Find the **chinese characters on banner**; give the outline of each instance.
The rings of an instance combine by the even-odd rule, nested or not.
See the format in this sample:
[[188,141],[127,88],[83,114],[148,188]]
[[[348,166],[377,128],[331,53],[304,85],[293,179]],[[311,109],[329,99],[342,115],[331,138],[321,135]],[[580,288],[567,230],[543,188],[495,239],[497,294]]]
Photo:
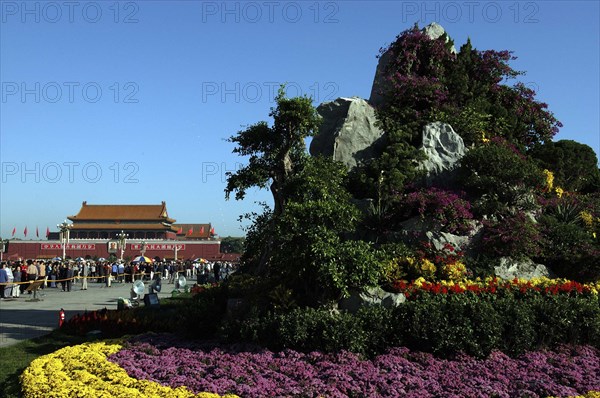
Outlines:
[[[94,250],[96,249],[96,245],[94,244],[67,244],[66,247],[67,250]],[[53,243],[49,244],[43,243],[45,244],[41,244],[41,249],[43,250],[62,249],[62,244],[58,243]]]
[[[174,250],[177,246],[177,250],[185,250],[185,244],[146,244],[145,249],[148,250]],[[142,245],[140,244],[131,244],[130,246],[131,250],[141,250]]]

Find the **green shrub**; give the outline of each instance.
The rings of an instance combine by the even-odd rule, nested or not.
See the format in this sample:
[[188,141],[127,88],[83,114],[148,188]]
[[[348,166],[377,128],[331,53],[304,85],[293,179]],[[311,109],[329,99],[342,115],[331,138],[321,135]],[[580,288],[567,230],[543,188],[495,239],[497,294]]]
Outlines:
[[600,171],[598,168],[598,160],[596,154],[593,149],[587,145],[570,140],[560,140],[555,142],[549,141],[535,148],[531,151],[531,155],[540,166],[553,172],[555,178],[554,185],[562,188],[566,191],[573,192],[598,192],[600,177]]
[[535,302],[535,311],[537,316],[538,344],[543,347],[550,346],[560,343],[600,345],[600,308],[598,298],[593,296],[584,297],[557,295],[549,295]]
[[214,337],[225,314],[227,303],[227,298],[224,288],[219,286],[213,288],[207,289],[193,297],[185,307],[179,309],[179,314],[177,324],[174,328],[178,332],[182,332],[189,337],[202,339]]
[[519,259],[537,257],[541,254],[542,236],[539,231],[537,223],[532,220],[529,216],[522,212],[518,212],[515,214],[510,214],[498,219],[498,221],[488,221],[484,222],[484,226],[482,240],[482,247],[484,254],[497,257],[507,256]]
[[287,348],[303,351],[321,350],[329,352],[343,350],[349,350],[370,357],[384,352],[391,347],[405,346],[413,350],[431,352],[442,357],[452,357],[461,352],[478,357],[484,357],[497,348],[513,356],[526,351],[568,343],[589,344],[600,348],[600,310],[598,297],[590,295],[543,294],[533,291],[508,290],[496,293],[424,294],[393,309],[377,306],[362,308],[357,313],[333,312],[329,309],[297,308],[285,314],[270,312],[249,311],[244,319],[226,320],[222,336],[230,341],[243,341],[257,343],[275,350]]
[[358,352],[364,351],[367,333],[360,323],[356,321],[354,316],[346,312],[333,313],[326,309],[316,309],[307,308],[303,309],[297,309],[280,317],[280,337],[283,345],[293,347],[298,350],[305,351],[321,350],[329,352],[335,352],[343,349]]
[[528,160],[516,147],[501,139],[495,139],[487,144],[475,148],[466,153],[460,162],[460,168],[459,179],[468,193],[480,199],[472,202],[474,212],[479,215],[492,214],[509,209],[531,210],[534,206],[529,197],[534,190],[543,188],[545,183],[545,177],[542,171],[533,162]]
[[517,355],[522,353],[535,347],[538,338],[535,312],[533,306],[542,297],[531,297],[525,300],[520,299],[511,294],[498,297],[495,304],[495,310],[499,313],[504,315],[501,317],[502,339],[498,347],[502,351],[512,355]]
[[485,356],[500,345],[502,329],[500,316],[493,306],[493,296],[483,297],[467,293],[459,295],[424,295],[418,300],[409,302],[399,309],[404,325],[403,329],[404,337],[410,348],[434,353],[441,356],[451,356],[460,352],[464,352],[477,356]]
[[554,216],[547,215],[540,218],[540,224],[544,234],[542,261],[552,269],[558,276],[579,281],[592,281],[600,279],[600,239],[594,237],[583,226],[576,222],[560,221]]
[[398,347],[404,345],[402,338],[402,331],[403,323],[402,319],[398,317],[396,311],[382,306],[371,306],[361,308],[355,315],[356,321],[366,333],[366,337],[364,341],[364,345],[361,353],[371,357],[384,352],[391,347]]

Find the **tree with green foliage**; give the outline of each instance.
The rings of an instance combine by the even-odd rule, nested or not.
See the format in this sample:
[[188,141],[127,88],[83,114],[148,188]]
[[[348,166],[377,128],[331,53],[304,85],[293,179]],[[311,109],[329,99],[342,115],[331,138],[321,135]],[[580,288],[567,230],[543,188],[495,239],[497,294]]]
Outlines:
[[244,245],[245,237],[234,237],[228,236],[221,238],[220,246],[220,251],[223,253],[242,253],[244,250]]
[[274,204],[274,213],[277,217],[283,212],[286,202],[286,198],[282,191],[299,160],[306,156],[305,139],[316,134],[321,120],[309,97],[286,98],[284,87],[281,87],[276,98],[277,107],[271,109],[269,116],[273,118],[273,125],[269,126],[267,122],[263,121],[257,123],[229,138],[229,142],[235,143],[237,147],[232,151],[242,156],[249,156],[249,161],[248,165],[234,173],[228,172],[228,179],[225,191],[227,200],[233,191],[237,199],[243,199],[248,188],[257,186],[261,188],[269,187],[273,196]]
[[243,199],[246,189],[252,186],[266,187],[269,183],[275,204],[273,211],[267,209],[261,214],[255,214],[246,239],[246,249],[241,259],[253,273],[270,279],[283,296],[288,289],[296,302],[308,305],[318,305],[348,294],[349,289],[367,284],[376,284],[379,279],[379,264],[369,243],[348,239],[354,232],[360,213],[351,202],[351,197],[347,190],[347,171],[342,164],[323,158],[311,158],[306,153],[304,138],[313,134],[318,127],[319,119],[308,98],[285,98],[282,89],[277,98],[277,107],[271,113],[275,121],[272,128],[262,121],[229,140],[239,145],[233,152],[251,157],[249,164],[238,172],[229,174],[226,195],[236,190],[236,199]]
[[[235,191],[235,197],[238,201],[244,198],[247,190],[252,187],[269,188],[273,196],[274,206],[273,217],[277,218],[282,214],[285,208],[287,199],[283,191],[289,178],[293,175],[298,164],[307,156],[304,139],[317,133],[321,119],[312,104],[312,100],[308,97],[285,98],[285,86],[282,86],[275,99],[277,106],[271,109],[269,116],[273,118],[273,123],[270,127],[267,122],[262,121],[250,126],[228,140],[237,145],[233,152],[249,158],[248,164],[234,173],[228,172],[227,185],[225,189],[226,198],[229,199],[231,193]],[[264,243],[265,246],[255,271],[262,274],[265,270],[272,250],[272,238],[268,237]],[[268,228],[272,228],[272,222],[267,222]]]
[[550,171],[554,174],[554,185],[563,189],[569,192],[580,192],[585,193],[600,192],[600,171],[598,168],[598,159],[593,149],[586,145],[570,140],[562,140],[555,142],[549,142],[532,150],[530,154],[542,169],[546,169]]
[[341,164],[325,158],[308,158],[304,163],[302,169],[290,179],[286,192],[289,200],[285,212],[275,221],[276,229],[275,239],[277,250],[274,254],[270,274],[292,290],[297,296],[297,301],[310,305],[322,304],[346,296],[351,288],[377,284],[380,274],[380,265],[370,244],[351,239],[361,214],[351,202],[351,196],[345,188],[347,173],[345,167]]
[[495,138],[488,143],[477,147],[467,152],[460,162],[459,181],[464,188],[473,198],[474,209],[478,216],[491,215],[519,210],[529,211],[536,207],[531,195],[537,190],[541,192],[545,186],[545,178],[542,171],[513,145],[503,139]]

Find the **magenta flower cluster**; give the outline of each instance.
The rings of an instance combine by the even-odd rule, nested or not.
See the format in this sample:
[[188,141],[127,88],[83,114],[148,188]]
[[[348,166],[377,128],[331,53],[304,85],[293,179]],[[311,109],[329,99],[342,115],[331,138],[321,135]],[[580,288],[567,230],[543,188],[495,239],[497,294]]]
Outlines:
[[155,381],[173,387],[186,386],[195,392],[233,393],[245,397],[363,397],[367,396],[420,398],[433,397],[566,397],[600,389],[600,349],[586,346],[571,347],[562,346],[553,351],[531,352],[513,359],[500,352],[494,352],[486,359],[482,360],[463,355],[453,360],[438,359],[430,354],[413,352],[405,348],[395,348],[371,360],[365,360],[350,352],[327,354],[317,352],[303,353],[287,350],[276,353],[253,346],[223,346],[214,344],[182,342],[170,335],[148,335],[136,337],[126,344],[121,351],[108,358],[123,367],[133,378]]
[[405,210],[406,216],[412,216],[417,214],[423,218],[428,217],[436,222],[438,228],[442,231],[457,234],[467,234],[472,229],[469,221],[473,219],[470,203],[464,197],[464,192],[456,193],[433,187],[408,193],[403,200],[402,205]]

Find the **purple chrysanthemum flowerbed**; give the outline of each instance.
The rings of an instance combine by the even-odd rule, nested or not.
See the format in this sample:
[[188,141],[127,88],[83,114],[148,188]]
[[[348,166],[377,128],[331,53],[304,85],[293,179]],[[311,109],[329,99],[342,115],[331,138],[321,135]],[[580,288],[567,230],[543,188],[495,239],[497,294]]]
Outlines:
[[288,350],[276,353],[253,346],[204,344],[179,341],[171,335],[148,335],[136,337],[125,344],[123,349],[108,359],[122,366],[133,378],[155,381],[172,387],[185,386],[196,393],[206,391],[220,394],[231,393],[246,397],[419,397],[565,397],[600,390],[600,350],[587,346],[562,346],[553,351],[531,352],[513,359],[500,352],[494,352],[486,359],[476,359],[465,355],[453,360],[438,359],[429,354],[413,352],[405,348],[396,348],[371,360],[364,360],[349,352],[326,354],[315,352],[306,354]]

